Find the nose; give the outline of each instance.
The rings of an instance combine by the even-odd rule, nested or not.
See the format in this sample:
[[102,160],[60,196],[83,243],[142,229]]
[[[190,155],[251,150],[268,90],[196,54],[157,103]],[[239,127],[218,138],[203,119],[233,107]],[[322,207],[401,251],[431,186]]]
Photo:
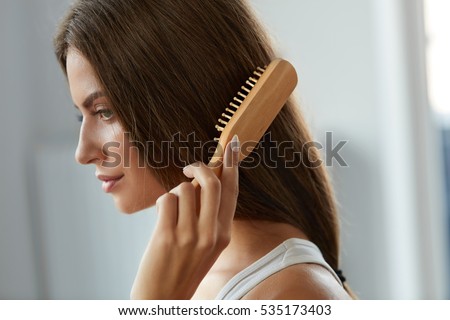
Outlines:
[[89,129],[85,122],[83,122],[80,129],[79,139],[77,147],[75,154],[75,159],[78,163],[86,165],[87,164],[92,164],[102,160],[103,156],[100,139],[96,138],[97,135]]

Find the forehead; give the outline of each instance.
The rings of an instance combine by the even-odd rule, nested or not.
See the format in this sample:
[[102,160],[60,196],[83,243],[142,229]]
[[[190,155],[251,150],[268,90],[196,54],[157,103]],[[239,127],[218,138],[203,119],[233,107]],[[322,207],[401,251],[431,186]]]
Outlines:
[[66,63],[67,75],[71,94],[73,100],[76,105],[80,105],[80,104],[85,97],[93,92],[100,90],[100,86],[97,79],[96,75],[91,65],[87,59],[80,53],[76,49],[69,48],[67,55]]

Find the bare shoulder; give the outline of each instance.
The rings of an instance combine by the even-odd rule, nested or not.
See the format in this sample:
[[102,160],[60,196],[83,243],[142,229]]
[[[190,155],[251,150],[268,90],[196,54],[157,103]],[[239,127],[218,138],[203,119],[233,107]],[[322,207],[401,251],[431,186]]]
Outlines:
[[297,264],[284,269],[276,273],[263,281],[242,298],[244,299],[257,300],[319,300],[342,299],[352,299],[326,268],[316,264]]

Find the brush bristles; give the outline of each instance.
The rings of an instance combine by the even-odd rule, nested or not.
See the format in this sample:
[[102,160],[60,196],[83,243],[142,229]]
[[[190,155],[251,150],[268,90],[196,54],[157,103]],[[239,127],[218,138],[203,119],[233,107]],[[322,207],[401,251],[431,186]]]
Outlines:
[[[264,73],[265,69],[257,66],[257,70],[252,73],[257,77],[250,77],[247,81],[246,79],[245,85],[241,87],[242,90],[238,92],[236,96],[233,99],[234,102],[230,102],[229,105],[233,108],[225,108],[226,113],[222,113],[222,118],[218,119],[218,123],[222,124],[214,126],[220,133],[224,130],[226,125],[232,117],[238,108],[240,107],[251,90],[256,84],[263,73]],[[219,141],[219,138],[214,138],[214,141]]]

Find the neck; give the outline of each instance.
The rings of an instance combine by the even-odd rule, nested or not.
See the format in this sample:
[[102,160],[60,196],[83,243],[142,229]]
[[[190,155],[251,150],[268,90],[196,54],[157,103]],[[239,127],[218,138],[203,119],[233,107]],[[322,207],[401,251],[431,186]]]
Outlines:
[[219,270],[234,268],[238,268],[242,269],[249,265],[266,254],[271,250],[284,241],[290,238],[298,238],[307,239],[306,235],[301,231],[292,225],[285,223],[271,222],[273,221],[243,220],[240,219],[233,222],[231,240],[229,244],[219,257],[212,269]]

